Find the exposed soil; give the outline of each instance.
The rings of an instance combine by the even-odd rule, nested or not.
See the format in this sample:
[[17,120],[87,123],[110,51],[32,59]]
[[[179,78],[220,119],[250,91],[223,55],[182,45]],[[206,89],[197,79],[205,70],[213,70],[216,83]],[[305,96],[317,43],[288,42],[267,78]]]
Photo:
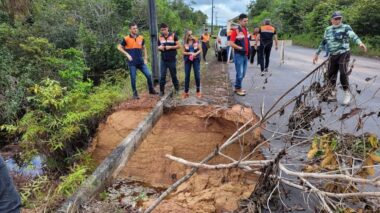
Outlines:
[[[164,155],[168,154],[196,162],[200,161],[231,136],[244,122],[253,117],[257,119],[251,109],[236,105],[229,107],[233,102],[230,89],[230,82],[223,64],[212,62],[208,66],[202,65],[206,69],[202,74],[202,89],[203,97],[200,101],[193,97],[187,100],[174,104],[176,107],[166,109],[163,115],[119,174],[118,179],[129,181],[136,181],[157,190],[168,187],[188,172],[190,168],[167,159]],[[156,208],[154,212],[229,212],[235,210],[238,206],[238,201],[242,198],[248,198],[253,189],[257,177],[234,168],[221,170],[200,170],[187,182],[183,184]],[[133,104],[129,103],[122,104],[113,114],[109,116],[106,122],[99,125],[98,131],[90,149],[94,158],[99,163],[129,134],[148,113],[156,101],[151,99],[150,105],[140,99]],[[101,208],[101,211],[113,211],[122,209],[128,212],[137,212],[141,210],[140,205],[133,208],[127,207],[120,201],[126,197],[126,193],[117,190],[113,190],[111,185],[105,192],[110,194],[107,199],[91,201],[82,212],[95,212]],[[237,160],[251,150],[260,138],[260,132],[258,130],[248,134],[237,143],[230,146],[223,153]],[[154,192],[143,198],[142,208],[146,208],[157,196]],[[217,157],[209,162],[210,164],[229,163],[230,161],[222,157]],[[251,158],[263,159],[262,155],[256,155]],[[201,101],[203,105],[198,105]],[[210,103],[219,105],[210,105]]]
[[159,99],[159,96],[152,96],[147,94],[140,96],[140,99],[136,100],[129,100],[122,103],[119,106],[115,107],[115,112],[109,116],[105,122],[99,124],[98,130],[96,136],[93,140],[89,148],[89,152],[93,153],[92,155],[95,161],[100,164],[102,160],[111,153],[114,148],[131,132],[134,130],[140,121],[142,121]]
[[[231,108],[217,108],[210,106],[186,106],[178,107],[168,110],[161,118],[119,175],[119,177],[144,183],[154,187],[166,188],[172,184],[179,178],[185,175],[188,168],[185,166],[167,159],[164,155],[169,154],[192,161],[200,161],[228,138],[245,121],[253,116],[252,110],[236,105]],[[160,205],[156,212],[200,212],[231,211],[237,207],[237,202],[240,198],[249,196],[255,181],[255,177],[235,169],[212,171],[201,170],[187,183],[183,184],[168,200]],[[123,138],[127,136],[148,113],[148,109],[131,109],[127,110],[122,109],[110,115],[106,122],[100,125],[98,133],[93,142],[92,155],[99,163],[117,146]],[[249,134],[238,143],[227,148],[224,153],[237,160],[243,154],[251,150],[251,145],[255,144],[260,133],[256,131]],[[209,162],[214,164],[230,162],[224,158],[218,157]],[[263,158],[257,155],[253,158]],[[178,211],[178,207],[183,210]]]

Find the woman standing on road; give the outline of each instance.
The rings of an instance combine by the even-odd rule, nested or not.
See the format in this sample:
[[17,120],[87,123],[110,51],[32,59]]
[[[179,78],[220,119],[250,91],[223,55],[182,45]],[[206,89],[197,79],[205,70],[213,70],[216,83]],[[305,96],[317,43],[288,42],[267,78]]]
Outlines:
[[188,98],[189,96],[189,87],[190,81],[191,67],[193,67],[195,80],[196,84],[196,94],[197,98],[201,98],[200,85],[200,59],[199,54],[201,53],[202,49],[197,40],[190,34],[186,34],[185,39],[184,38],[185,42],[183,49],[184,49],[183,53],[184,57],[185,71],[185,87],[184,92],[182,96],[182,98]]

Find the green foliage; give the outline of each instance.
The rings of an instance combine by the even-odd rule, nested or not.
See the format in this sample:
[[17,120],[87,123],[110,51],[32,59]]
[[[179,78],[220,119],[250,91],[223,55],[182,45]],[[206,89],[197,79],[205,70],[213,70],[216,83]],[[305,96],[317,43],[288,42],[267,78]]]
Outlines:
[[90,131],[88,124],[101,118],[111,106],[124,98],[125,94],[123,91],[126,84],[124,79],[119,79],[115,82],[104,82],[97,87],[92,88],[91,82],[79,82],[70,89],[61,86],[60,82],[51,79],[47,79],[32,88],[33,95],[28,98],[32,107],[18,123],[18,131],[23,134],[21,142],[25,152],[33,151],[33,153],[24,155],[26,157],[31,157],[36,150],[44,155],[58,159],[60,157],[64,159],[66,151],[83,136],[88,138]]
[[27,208],[33,208],[37,206],[29,201],[33,199],[40,199],[44,197],[48,186],[50,186],[50,182],[48,176],[44,175],[43,176],[39,176],[35,179],[26,183],[20,190],[20,194],[22,202]]
[[343,22],[351,25],[354,30],[361,38],[369,48],[368,53],[364,53],[359,50],[356,45],[352,45],[353,53],[358,54],[372,56],[380,56],[380,42],[379,38],[380,30],[380,5],[377,0],[327,0],[323,1],[313,0],[309,1],[299,0],[273,0],[269,1],[261,0],[252,0],[249,6],[249,12],[250,16],[253,20],[254,25],[260,25],[265,18],[271,18],[272,22],[278,30],[280,37],[293,39],[294,43],[300,45],[310,47],[316,47],[321,40],[325,29],[329,24],[332,13],[337,10],[342,11],[344,17]]
[[87,177],[87,173],[88,169],[86,166],[80,165],[74,165],[74,167],[72,168],[70,173],[66,176],[61,177],[61,182],[56,189],[56,193],[60,195],[66,196],[66,197],[71,195],[80,185]]

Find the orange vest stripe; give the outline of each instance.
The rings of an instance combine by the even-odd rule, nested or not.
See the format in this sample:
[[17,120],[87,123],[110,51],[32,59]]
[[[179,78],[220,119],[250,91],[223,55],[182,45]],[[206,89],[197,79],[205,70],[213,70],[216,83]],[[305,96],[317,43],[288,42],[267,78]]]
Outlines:
[[202,41],[204,42],[208,42],[210,40],[210,36],[207,34],[203,34],[202,37]]
[[143,36],[140,35],[135,38],[133,38],[129,35],[124,38],[126,45],[123,47],[126,49],[142,49],[143,45]]

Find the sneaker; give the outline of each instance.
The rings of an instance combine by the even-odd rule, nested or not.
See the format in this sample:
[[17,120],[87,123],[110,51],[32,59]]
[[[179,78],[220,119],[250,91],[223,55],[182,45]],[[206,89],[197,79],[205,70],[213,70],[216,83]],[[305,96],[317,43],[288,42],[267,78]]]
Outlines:
[[136,100],[140,99],[138,95],[133,95],[132,99]]
[[351,99],[351,95],[350,91],[345,91],[344,94],[344,98],[343,103],[344,105],[348,105],[350,103]]
[[[240,89],[242,92],[246,93],[246,90],[242,89]],[[234,92],[237,92],[239,89],[235,89]]]
[[162,97],[163,97],[165,93],[162,91],[160,91],[159,96]]
[[243,90],[239,89],[237,89],[236,88],[235,93],[240,96],[245,96],[246,94]]
[[264,72],[268,72],[268,68],[266,68],[265,67]]
[[208,63],[209,62],[205,62],[206,66]]
[[152,91],[149,91],[149,94],[153,95],[157,95],[158,93],[158,92],[154,90],[150,90]]
[[202,96],[201,92],[196,92],[196,96],[197,98],[201,98]]
[[264,76],[265,75],[264,71],[261,71],[261,76]]

